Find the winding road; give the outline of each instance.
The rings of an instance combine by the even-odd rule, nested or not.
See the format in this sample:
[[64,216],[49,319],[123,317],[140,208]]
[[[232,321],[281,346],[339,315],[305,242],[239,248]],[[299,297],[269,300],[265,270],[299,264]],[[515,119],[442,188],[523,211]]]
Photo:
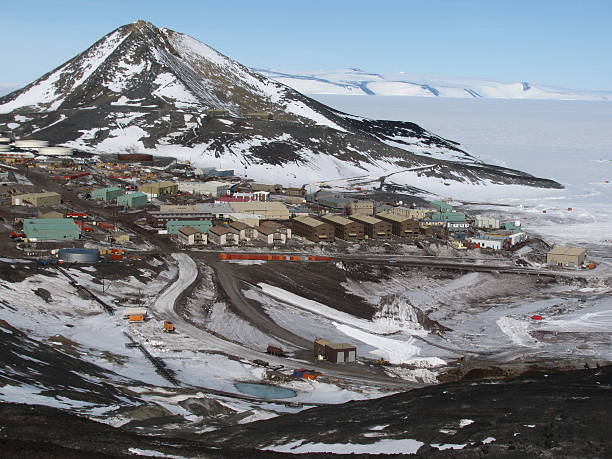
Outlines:
[[[289,358],[282,358],[269,355],[223,339],[195,326],[179,314],[176,310],[177,302],[184,290],[188,289],[198,278],[198,268],[196,262],[188,255],[184,253],[173,253],[172,256],[177,263],[178,269],[178,278],[158,296],[151,306],[157,317],[165,319],[171,319],[176,325],[179,333],[183,333],[196,341],[202,350],[215,351],[242,359],[251,360],[260,359],[265,360],[274,365],[293,365],[297,367],[304,367],[304,361],[294,361]],[[328,376],[346,380],[356,384],[362,384],[409,390],[424,385],[387,377],[389,376],[375,373],[365,366],[347,365],[341,366],[323,362],[313,364],[309,362],[308,366]]]

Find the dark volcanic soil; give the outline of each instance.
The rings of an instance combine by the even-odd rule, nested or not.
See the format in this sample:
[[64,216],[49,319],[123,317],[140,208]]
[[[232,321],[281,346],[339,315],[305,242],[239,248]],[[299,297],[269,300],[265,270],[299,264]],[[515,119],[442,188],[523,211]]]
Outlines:
[[380,274],[370,273],[375,267],[353,263],[346,263],[353,266],[345,271],[336,268],[335,264],[319,263],[285,263],[281,266],[277,263],[266,263],[259,265],[234,265],[232,268],[238,277],[248,282],[255,284],[262,282],[290,291],[295,294],[317,301],[341,311],[346,312],[358,317],[369,319],[374,315],[375,309],[363,299],[346,291],[341,284],[346,281],[348,277],[357,280],[377,280]]
[[[191,440],[160,436],[145,436],[85,419],[53,408],[33,405],[0,404],[0,439],[3,457],[47,458],[52,457],[72,458],[127,457],[130,453],[161,454],[189,457],[263,458],[291,456],[255,449],[275,444],[302,440],[306,443],[375,443],[384,439],[415,439],[425,443],[414,457],[441,458],[595,458],[609,458],[612,454],[612,446],[609,441],[612,400],[609,393],[612,380],[612,366],[547,375],[542,374],[495,382],[485,381],[444,384],[372,400],[311,409],[303,412],[193,436]],[[337,455],[322,453],[302,455],[298,457],[341,457],[364,458],[368,455]],[[462,449],[437,449],[430,444],[465,445]],[[374,457],[398,457],[384,454]]]
[[[452,383],[429,387],[374,400],[353,402],[338,406],[314,408],[294,416],[286,416],[205,434],[204,440],[234,447],[262,447],[277,443],[284,444],[301,440],[307,443],[374,443],[383,439],[415,439],[425,443],[418,452],[420,457],[458,457],[462,458],[505,457],[612,458],[612,445],[610,441],[612,414],[612,398],[609,393],[612,380],[612,365],[599,369],[527,376],[510,380]],[[463,449],[438,451],[428,444],[451,444],[466,445]],[[474,421],[460,428],[462,419]],[[487,444],[482,444],[486,438],[494,438]],[[372,429],[377,426],[388,426],[382,429]]]

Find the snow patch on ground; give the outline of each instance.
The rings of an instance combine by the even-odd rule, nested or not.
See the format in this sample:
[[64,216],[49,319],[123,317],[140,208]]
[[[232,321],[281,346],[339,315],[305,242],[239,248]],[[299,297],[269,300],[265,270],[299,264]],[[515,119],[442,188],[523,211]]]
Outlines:
[[295,441],[282,445],[271,445],[260,449],[269,451],[293,453],[316,453],[355,454],[415,454],[424,443],[413,439],[384,439],[377,442],[368,444],[346,443],[337,444],[315,443],[308,443],[304,440]]

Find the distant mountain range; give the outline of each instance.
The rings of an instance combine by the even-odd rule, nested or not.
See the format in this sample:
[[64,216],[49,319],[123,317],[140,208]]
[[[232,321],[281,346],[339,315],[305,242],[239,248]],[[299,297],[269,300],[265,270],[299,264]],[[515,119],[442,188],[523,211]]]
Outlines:
[[[0,130],[11,129],[19,138],[38,138],[92,152],[143,152],[191,160],[194,164],[227,167],[256,179],[296,185],[359,176],[394,174],[394,183],[430,186],[455,183],[463,185],[514,184],[532,187],[559,188],[558,183],[517,171],[485,164],[462,149],[458,143],[440,137],[411,122],[374,120],[346,114],[324,105],[223,55],[192,37],[142,21],[137,21],[114,30],[80,54],[21,89],[0,98]],[[419,167],[419,173],[395,175],[398,171]]]
[[289,72],[259,69],[253,69],[265,76],[287,85],[304,94],[368,95],[470,98],[529,99],[556,100],[597,100],[612,101],[612,91],[578,90],[559,88],[525,82],[513,82],[509,83],[481,80],[444,79],[425,79],[404,73],[388,74],[373,73],[355,68],[338,70],[307,72]]

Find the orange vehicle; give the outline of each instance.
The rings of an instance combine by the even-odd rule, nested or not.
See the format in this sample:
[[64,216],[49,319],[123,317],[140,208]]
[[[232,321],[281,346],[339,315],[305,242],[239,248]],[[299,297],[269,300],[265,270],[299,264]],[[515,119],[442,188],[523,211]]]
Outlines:
[[165,333],[166,332],[169,333],[175,332],[175,327],[172,321],[165,320],[163,324]]
[[129,318],[129,322],[136,323],[144,322],[144,316],[142,315],[130,315]]

